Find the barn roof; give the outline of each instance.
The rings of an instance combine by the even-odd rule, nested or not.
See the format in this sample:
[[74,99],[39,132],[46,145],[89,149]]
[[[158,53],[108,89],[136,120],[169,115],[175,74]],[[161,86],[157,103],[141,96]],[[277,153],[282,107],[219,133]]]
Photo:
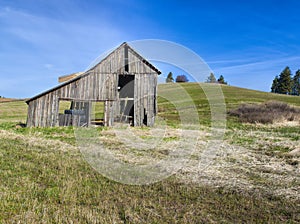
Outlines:
[[85,72],[75,72],[77,73],[73,73],[71,74],[65,75],[58,77],[58,82],[60,83],[65,82],[78,76],[84,73]]
[[48,93],[56,90],[85,76],[89,75],[89,71],[93,69],[99,64],[110,56],[117,50],[125,46],[132,50],[132,51],[139,59],[153,70],[159,75],[161,74],[161,71],[159,70],[138,53],[131,47],[128,45],[129,44],[125,42],[120,45],[120,46],[113,50],[108,54],[103,59],[83,73],[65,82],[50,89],[35,96],[31,98],[26,101],[27,104],[31,101],[36,99]]

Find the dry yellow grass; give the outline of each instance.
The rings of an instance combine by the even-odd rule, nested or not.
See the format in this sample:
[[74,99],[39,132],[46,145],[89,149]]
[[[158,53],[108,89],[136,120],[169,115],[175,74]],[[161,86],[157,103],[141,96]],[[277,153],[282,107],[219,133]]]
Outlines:
[[[295,205],[297,199],[291,185],[287,189],[283,187],[291,184],[290,176],[297,174],[283,168],[281,173],[276,173],[273,168],[279,169],[280,163],[278,158],[272,160],[266,155],[262,157],[251,150],[223,143],[212,163],[205,169],[199,165],[199,160],[195,157],[200,156],[207,141],[204,134],[203,139],[198,142],[198,149],[193,155],[190,162],[178,173],[174,176],[155,184],[140,186],[131,186],[120,184],[105,178],[90,167],[86,162],[76,147],[63,141],[45,138],[43,133],[48,129],[32,129],[32,133],[24,134],[11,130],[0,130],[0,178],[5,181],[0,182],[0,222],[7,223],[84,223],[170,223],[225,222],[284,222],[300,220]],[[111,130],[105,130],[102,134],[104,139],[116,139]],[[173,137],[178,137],[178,131],[170,129],[167,133],[168,138]],[[143,132],[149,137],[149,129],[139,131],[141,137]],[[128,157],[124,152],[124,158],[131,162],[136,163]],[[106,144],[116,144],[113,140]],[[263,168],[269,172],[262,172]],[[178,140],[175,138],[169,142]]]

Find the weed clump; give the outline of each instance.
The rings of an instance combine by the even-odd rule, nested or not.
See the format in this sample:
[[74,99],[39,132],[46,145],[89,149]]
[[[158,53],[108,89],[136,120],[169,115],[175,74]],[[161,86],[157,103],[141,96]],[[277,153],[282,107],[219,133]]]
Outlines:
[[248,123],[253,123],[272,124],[277,122],[296,121],[300,121],[300,109],[291,106],[286,103],[277,101],[269,101],[264,103],[258,104],[242,104],[236,109],[229,111],[229,115],[238,117],[241,122]]

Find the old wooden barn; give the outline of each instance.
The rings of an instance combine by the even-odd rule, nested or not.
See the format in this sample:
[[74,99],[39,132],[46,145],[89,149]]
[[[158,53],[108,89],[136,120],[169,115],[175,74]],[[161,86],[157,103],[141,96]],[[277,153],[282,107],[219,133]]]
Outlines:
[[35,96],[27,101],[28,106],[27,127],[67,126],[71,125],[76,126],[82,126],[99,125],[112,126],[116,122],[129,123],[134,126],[143,126],[141,125],[153,126],[157,109],[156,103],[157,87],[157,77],[161,72],[141,56],[131,47],[127,43],[123,43],[97,64],[87,71],[47,91]]

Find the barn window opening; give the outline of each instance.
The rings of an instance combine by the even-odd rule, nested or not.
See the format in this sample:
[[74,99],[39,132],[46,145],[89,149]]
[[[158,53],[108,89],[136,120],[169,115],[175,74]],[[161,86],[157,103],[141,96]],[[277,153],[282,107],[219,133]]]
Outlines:
[[68,100],[59,100],[59,114],[64,114],[65,112],[65,110],[70,110],[72,101]]
[[120,76],[119,74],[118,84],[119,98],[134,98],[134,85],[135,75],[125,75],[121,74]]
[[103,126],[104,124],[104,119],[105,103],[104,101],[98,101],[96,102],[92,102],[91,113],[91,124],[95,125],[99,125]]
[[69,99],[60,99],[59,102],[59,126],[87,126],[89,125],[90,107],[90,102],[84,101],[76,101]]

